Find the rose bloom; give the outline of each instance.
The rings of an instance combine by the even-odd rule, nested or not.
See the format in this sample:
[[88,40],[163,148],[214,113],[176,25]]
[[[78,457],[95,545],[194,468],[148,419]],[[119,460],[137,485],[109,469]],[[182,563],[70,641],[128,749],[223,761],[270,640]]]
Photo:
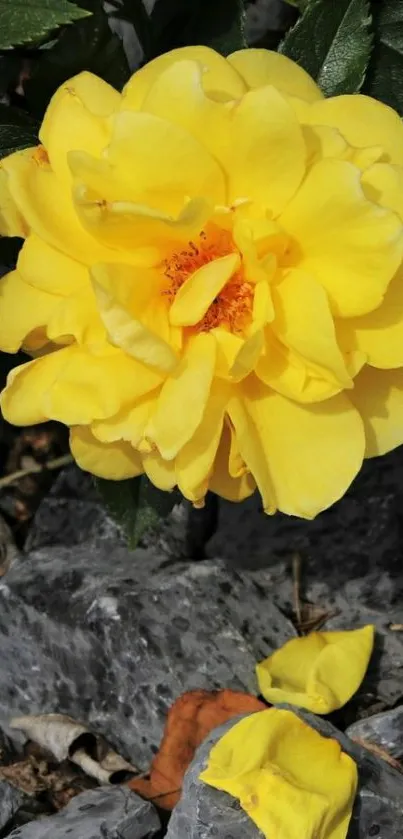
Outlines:
[[161,56],[136,72],[121,94],[87,72],[62,85],[49,104],[40,132],[40,146],[12,154],[0,163],[0,229],[3,234],[26,237],[15,269],[0,281],[0,344],[8,353],[23,348],[34,360],[11,371],[1,404],[6,419],[19,426],[57,419],[71,428],[71,450],[78,464],[98,476],[118,480],[145,473],[156,486],[167,491],[177,485],[186,498],[200,506],[208,489],[237,502],[259,489],[265,509],[311,518],[343,495],[366,457],[382,454],[403,442],[403,126],[397,114],[384,104],[358,94],[325,99],[312,79],[287,57],[264,50],[243,50],[225,58],[205,47],[187,47]]

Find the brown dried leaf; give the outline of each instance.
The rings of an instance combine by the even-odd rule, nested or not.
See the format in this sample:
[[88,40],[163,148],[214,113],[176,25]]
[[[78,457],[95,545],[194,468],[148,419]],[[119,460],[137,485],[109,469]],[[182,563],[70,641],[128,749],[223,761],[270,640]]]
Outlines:
[[179,799],[184,775],[198,747],[206,738],[211,731],[228,720],[239,715],[263,710],[268,707],[255,697],[247,694],[226,690],[212,692],[204,690],[196,690],[185,693],[174,703],[168,714],[163,739],[159,750],[152,763],[148,777],[134,779],[127,784],[130,788],[145,798],[155,800],[158,805],[166,809],[172,809]]

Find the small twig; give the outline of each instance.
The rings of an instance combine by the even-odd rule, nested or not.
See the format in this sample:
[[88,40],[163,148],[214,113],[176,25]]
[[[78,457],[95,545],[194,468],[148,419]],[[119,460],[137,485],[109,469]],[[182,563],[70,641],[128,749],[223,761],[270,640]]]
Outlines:
[[28,468],[20,470],[0,478],[0,490],[14,483],[27,476],[47,471],[58,469],[73,462],[73,458],[71,454],[67,454],[54,459],[50,460],[43,464],[37,464]]
[[403,631],[403,624],[399,623],[393,623],[388,626],[389,630],[392,631],[398,632]]
[[389,754],[386,750],[376,744],[359,737],[352,737],[351,739],[357,744],[371,753],[380,758],[402,774],[403,774],[403,768],[400,762]]
[[293,591],[293,607],[299,629],[301,626],[302,618],[300,592],[301,586],[301,558],[299,554],[294,554],[292,558]]

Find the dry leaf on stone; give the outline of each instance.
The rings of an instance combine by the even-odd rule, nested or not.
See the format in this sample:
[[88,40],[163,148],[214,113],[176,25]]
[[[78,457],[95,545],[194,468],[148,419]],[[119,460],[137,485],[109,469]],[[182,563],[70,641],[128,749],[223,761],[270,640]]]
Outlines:
[[10,727],[24,732],[27,737],[51,753],[58,762],[68,759],[80,767],[89,775],[102,783],[119,783],[125,780],[128,775],[138,774],[138,770],[130,764],[110,747],[103,738],[93,733],[85,726],[66,715],[60,714],[46,714],[42,715],[22,716],[11,720]]
[[148,778],[135,778],[129,782],[129,787],[145,798],[155,800],[158,805],[166,809],[172,809],[180,798],[183,777],[193,758],[196,750],[212,730],[230,719],[240,715],[266,709],[266,705],[253,696],[243,693],[226,690],[212,692],[204,690],[195,690],[183,694],[175,701],[168,714],[163,739],[158,753],[153,760]]

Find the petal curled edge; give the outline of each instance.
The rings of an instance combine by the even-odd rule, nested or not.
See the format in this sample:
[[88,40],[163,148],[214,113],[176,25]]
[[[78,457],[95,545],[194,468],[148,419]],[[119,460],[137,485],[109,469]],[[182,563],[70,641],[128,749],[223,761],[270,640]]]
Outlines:
[[70,436],[70,448],[73,456],[80,468],[102,478],[118,481],[138,476],[144,472],[140,456],[129,443],[122,442],[106,443],[101,443],[94,437],[89,428],[85,426],[81,427],[77,426],[71,429]]
[[253,375],[238,385],[240,395],[237,400],[236,411],[230,402],[229,413],[235,427],[240,452],[256,481],[263,498],[264,508],[268,507],[268,500],[272,511],[277,508],[284,513],[310,519],[342,497],[361,467],[364,454],[365,442],[363,425],[359,414],[344,394],[340,394],[320,403],[309,405],[298,404],[269,389]]
[[52,98],[48,107],[40,130],[39,137],[48,154],[52,168],[59,178],[70,183],[71,177],[67,157],[69,151],[81,149],[98,157],[110,140],[111,129],[109,117],[119,106],[121,95],[104,81],[91,73],[83,72],[61,85]]
[[222,434],[226,407],[230,393],[230,387],[224,382],[217,380],[213,380],[202,421],[190,441],[181,449],[176,458],[175,464],[178,486],[184,497],[194,503],[201,502],[206,494],[215,459]]
[[214,373],[216,354],[216,343],[213,336],[208,333],[200,333],[189,340],[188,345],[176,370],[168,377],[163,386],[155,410],[146,429],[146,437],[155,445],[166,460],[172,460],[195,433],[201,422],[206,408]]
[[403,268],[401,267],[391,282],[380,306],[367,314],[356,318],[336,319],[336,332],[340,346],[347,352],[358,350],[362,352],[371,366],[382,369],[395,369],[403,366]]
[[230,471],[230,460],[234,455],[234,446],[237,450],[235,431],[230,427],[228,423],[224,423],[223,429],[209,483],[209,489],[219,496],[231,502],[239,502],[251,496],[256,489],[256,483],[250,472],[241,469],[236,476],[232,475]]
[[260,88],[271,84],[283,93],[300,98],[308,102],[313,102],[324,98],[320,89],[306,71],[296,63],[281,53],[264,49],[250,48],[231,53],[228,57],[228,62],[234,67],[250,89]]
[[105,355],[93,355],[77,345],[72,345],[13,369],[7,378],[7,385],[2,394],[1,403],[5,419],[16,425],[29,425],[53,419],[68,425],[83,425],[113,416],[124,406],[151,391],[161,383],[161,377],[157,374],[119,351],[111,348]]
[[361,171],[349,162],[326,159],[313,166],[294,198],[286,208],[279,221],[292,240],[289,263],[310,273],[327,291],[333,313],[343,317],[349,317],[370,311],[380,304],[388,286],[401,261],[403,250],[403,227],[397,215],[369,201],[364,194],[360,181]]
[[228,162],[224,165],[229,177],[229,204],[246,197],[269,211],[276,218],[297,191],[305,173],[306,161],[306,149],[301,127],[291,107],[284,97],[272,86],[247,92],[234,110],[231,123],[232,143],[228,153]]
[[350,145],[359,148],[368,148],[368,146],[380,146],[386,154],[389,162],[403,164],[403,127],[401,119],[393,109],[373,98],[360,94],[342,95],[325,99],[314,103],[304,112],[304,122],[316,125],[327,125],[337,128]]
[[349,396],[360,414],[364,425],[366,441],[365,457],[371,457],[377,456],[387,453],[403,443],[403,369],[391,370],[378,370],[367,366],[359,373],[354,382],[354,389]]
[[246,86],[242,78],[226,59],[214,50],[204,46],[190,46],[173,50],[160,56],[147,64],[135,73],[124,88],[122,95],[122,110],[138,110],[142,105],[151,87],[164,71],[177,62],[186,61],[192,61],[200,64],[203,74],[203,86],[206,93],[219,98],[238,99],[246,90]]

